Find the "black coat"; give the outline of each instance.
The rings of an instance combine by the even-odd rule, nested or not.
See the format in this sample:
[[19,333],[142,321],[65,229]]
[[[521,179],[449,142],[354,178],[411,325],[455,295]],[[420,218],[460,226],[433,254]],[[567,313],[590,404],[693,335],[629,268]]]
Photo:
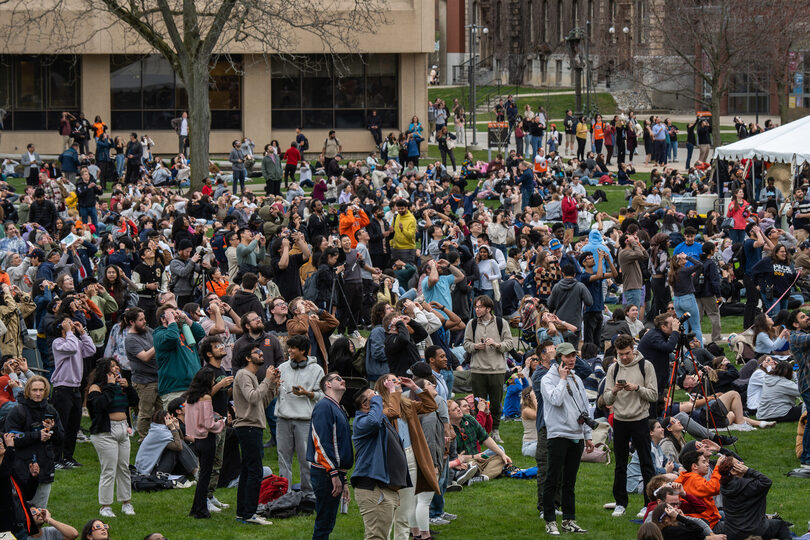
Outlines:
[[[6,421],[6,430],[19,432],[15,439],[16,457],[14,468],[15,477],[25,482],[30,476],[29,466],[35,454],[40,469],[39,483],[53,483],[55,471],[54,464],[55,449],[61,444],[64,437],[64,430],[58,413],[47,401],[37,402],[21,397],[17,405],[8,414]],[[40,433],[45,416],[51,416],[55,420],[51,438],[46,442],[42,442]]]
[[139,165],[141,161],[143,154],[143,148],[142,144],[138,141],[129,141],[127,145],[125,153],[126,157],[131,155],[132,157],[127,157],[127,163],[131,165]]
[[[89,392],[87,399],[87,405],[91,420],[91,434],[108,433],[111,431],[111,424],[109,416],[110,410],[110,405],[113,401],[117,384],[106,383],[99,391]],[[139,400],[138,396],[132,386],[128,386],[122,389],[129,402],[130,407],[137,407]],[[126,413],[129,421],[129,409]]]
[[742,478],[734,477],[726,484],[721,485],[721,493],[723,497],[725,516],[725,528],[723,532],[727,535],[728,540],[741,540],[752,535],[761,535],[765,533],[767,525],[766,510],[766,500],[772,481],[762,473],[749,468]]
[[56,220],[58,216],[58,214],[56,207],[52,201],[45,199],[40,203],[36,201],[31,203],[29,211],[29,222],[37,223],[50,232],[54,232]]
[[383,232],[390,229],[389,223],[383,219],[383,225],[381,225],[376,218],[372,217],[366,229],[369,235],[369,243],[368,245],[369,253],[373,255],[378,255],[386,252],[390,253],[389,242],[389,237],[383,236]]
[[[388,360],[390,372],[398,376],[405,376],[409,368],[415,363],[421,360],[418,350],[415,344],[421,342],[427,337],[427,333],[422,326],[412,320],[407,326],[402,322],[398,322],[396,326],[397,330],[397,334],[386,333],[385,338],[385,353]],[[408,325],[413,331],[412,336],[408,330]]]
[[666,390],[670,373],[669,367],[670,359],[669,354],[674,351],[677,345],[679,336],[679,332],[673,332],[668,336],[656,328],[646,332],[640,341],[638,347],[638,351],[648,360],[652,363],[655,369],[659,393],[665,392]]
[[254,293],[242,290],[240,290],[235,293],[231,299],[230,304],[232,308],[240,318],[247,313],[253,311],[264,321],[266,321],[264,306]]

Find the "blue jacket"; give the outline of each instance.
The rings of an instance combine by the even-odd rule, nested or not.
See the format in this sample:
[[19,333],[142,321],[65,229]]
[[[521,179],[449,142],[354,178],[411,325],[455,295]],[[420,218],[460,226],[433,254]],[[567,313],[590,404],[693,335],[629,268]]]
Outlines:
[[79,161],[78,156],[78,152],[71,147],[63,152],[59,157],[61,171],[64,173],[74,173],[78,172]]
[[[387,460],[387,443],[388,439],[386,423],[390,425],[390,421],[383,413],[383,403],[381,397],[375,395],[371,400],[369,413],[358,412],[355,418],[354,425],[353,440],[356,452],[356,465],[352,475],[376,480],[387,485],[390,481]],[[409,475],[408,480],[410,485]]]
[[337,475],[341,471],[348,471],[352,467],[354,460],[351,438],[351,430],[346,412],[332,398],[324,397],[313,408],[310,426],[310,438],[307,446],[306,459],[312,466],[323,469],[332,476]]
[[113,147],[114,143],[108,139],[104,140],[97,138],[96,141],[96,162],[108,162],[112,161],[110,154],[110,149]]
[[511,418],[520,417],[520,397],[523,389],[529,386],[527,380],[524,378],[516,378],[516,380],[511,384],[507,386],[505,397],[504,396],[503,416]]
[[385,329],[380,325],[373,327],[370,333],[366,345],[365,365],[367,377],[370,382],[376,381],[381,376],[386,374],[390,371],[385,353]]

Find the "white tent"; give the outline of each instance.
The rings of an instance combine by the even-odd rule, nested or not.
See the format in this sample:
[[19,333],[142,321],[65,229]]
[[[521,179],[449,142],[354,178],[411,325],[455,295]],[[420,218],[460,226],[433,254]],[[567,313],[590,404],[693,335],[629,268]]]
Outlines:
[[736,160],[749,158],[759,159],[771,162],[778,162],[790,164],[795,167],[810,161],[810,115],[784,125],[762,133],[715,149],[714,157],[729,160]]

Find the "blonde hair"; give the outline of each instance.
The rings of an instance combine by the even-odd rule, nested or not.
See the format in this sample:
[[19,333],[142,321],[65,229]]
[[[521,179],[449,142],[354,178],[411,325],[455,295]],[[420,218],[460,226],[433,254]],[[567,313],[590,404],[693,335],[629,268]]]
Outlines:
[[536,404],[532,407],[532,402],[530,396],[533,392],[532,387],[526,387],[521,392],[521,412],[528,407],[536,408]]
[[[387,403],[391,394],[385,386],[384,383],[389,377],[393,376],[398,378],[395,374],[391,373],[387,373],[377,379],[374,386],[374,390],[379,394],[382,399],[384,403]],[[406,396],[402,395],[400,402],[402,406],[403,405],[409,404],[410,400]]]
[[30,393],[32,384],[36,382],[41,382],[44,384],[45,394],[46,398],[50,393],[50,384],[48,380],[44,377],[40,375],[34,375],[26,381],[24,388],[24,397],[27,399],[31,399]]

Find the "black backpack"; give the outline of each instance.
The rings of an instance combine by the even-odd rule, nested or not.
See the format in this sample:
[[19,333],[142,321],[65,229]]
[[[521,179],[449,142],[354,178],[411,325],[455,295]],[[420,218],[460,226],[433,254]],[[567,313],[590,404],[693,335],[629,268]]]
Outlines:
[[706,278],[705,274],[706,270],[706,261],[703,261],[701,270],[693,275],[693,283],[696,297],[702,297],[705,289],[706,283]]
[[[657,401],[649,402],[649,418],[657,418],[656,410],[658,405]],[[618,365],[619,361],[617,360],[607,369],[612,370],[610,374],[614,379],[615,382],[618,371]],[[646,370],[645,366],[646,360],[642,358],[642,359],[637,365],[641,373],[643,379],[646,380]],[[659,402],[661,397],[661,389],[659,389]]]
[[746,267],[746,257],[744,247],[744,242],[739,244],[734,244],[732,247],[732,257],[729,262],[733,269],[734,275],[737,280],[741,280],[744,278]]

